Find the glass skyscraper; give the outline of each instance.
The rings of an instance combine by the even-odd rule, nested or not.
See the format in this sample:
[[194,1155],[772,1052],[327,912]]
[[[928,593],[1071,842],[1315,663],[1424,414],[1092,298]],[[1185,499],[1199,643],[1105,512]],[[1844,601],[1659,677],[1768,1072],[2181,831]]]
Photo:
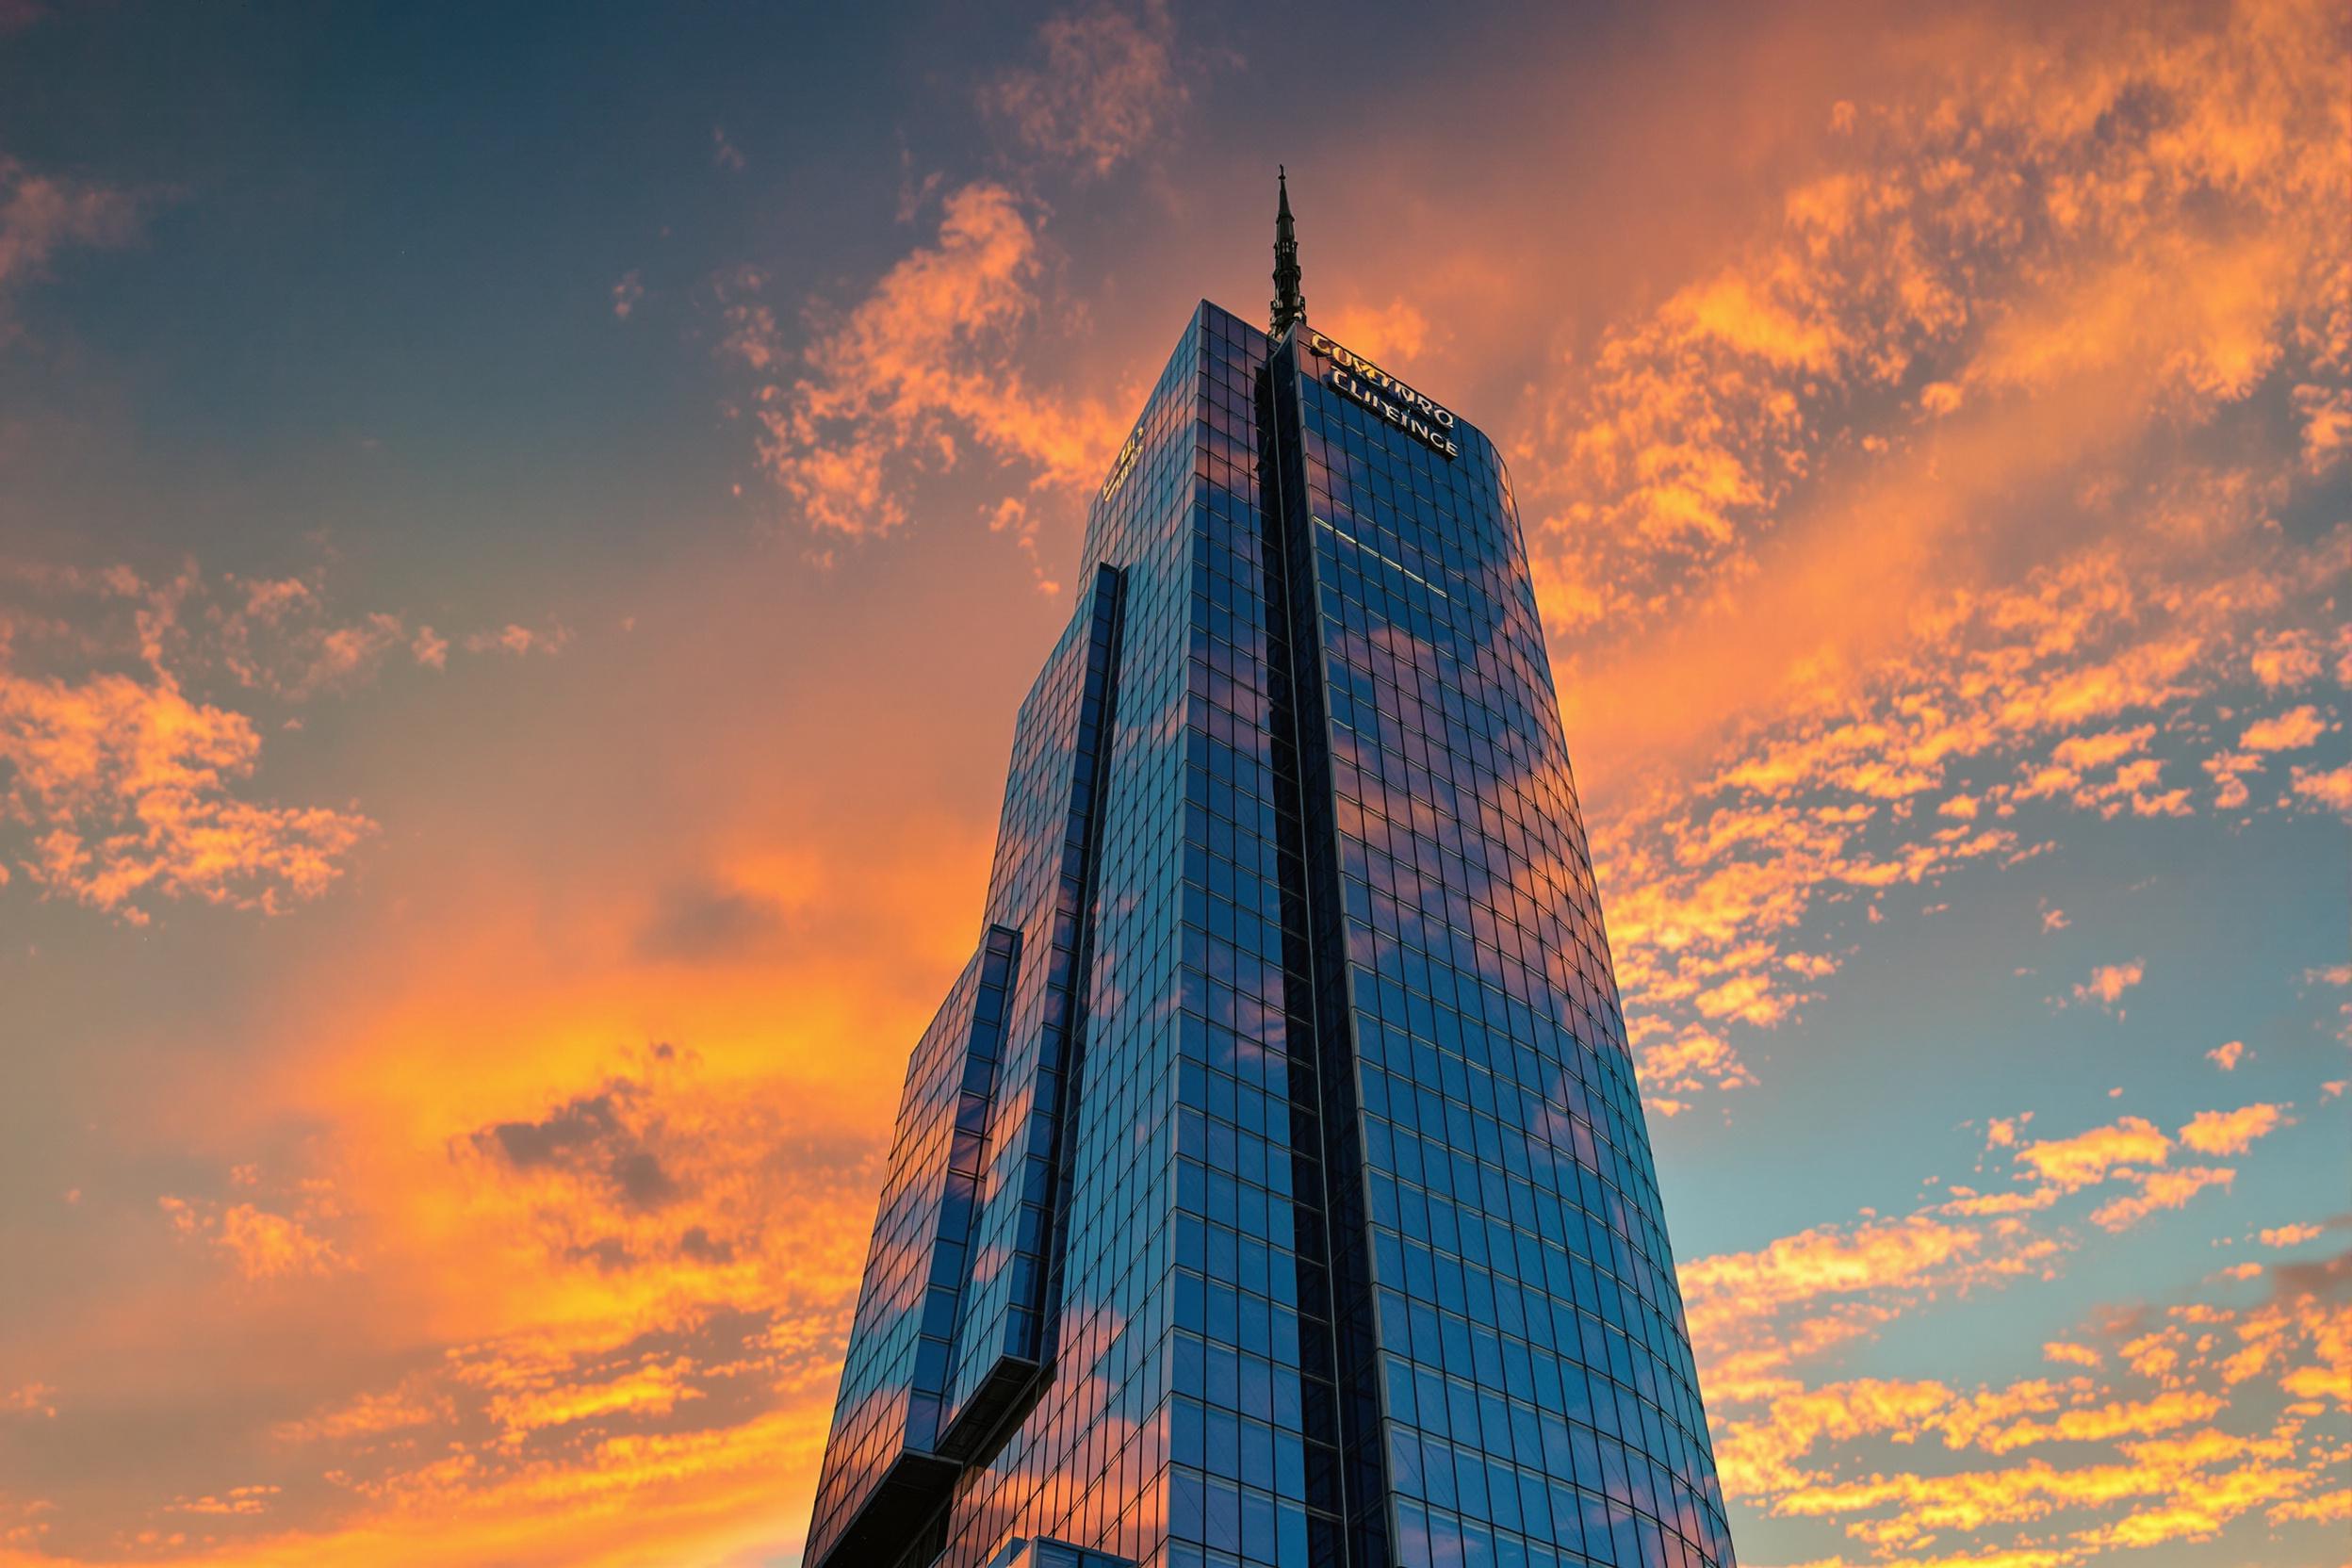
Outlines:
[[1734,1561],[1511,482],[1483,433],[1306,323],[1286,190],[1280,207],[1272,335],[1202,302],[1092,504],[1076,611],[1020,710],[983,931],[911,1061],[806,1550],[812,1568],[1727,1568]]

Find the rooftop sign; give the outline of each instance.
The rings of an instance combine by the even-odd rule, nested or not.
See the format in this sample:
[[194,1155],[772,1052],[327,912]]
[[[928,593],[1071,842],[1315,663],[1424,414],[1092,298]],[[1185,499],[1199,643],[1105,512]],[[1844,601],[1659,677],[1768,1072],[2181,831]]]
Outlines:
[[1308,346],[1332,362],[1325,381],[1332,389],[1453,460],[1461,454],[1453,435],[1456,416],[1449,411],[1318,332],[1305,335]]
[[1123,483],[1135,463],[1144,445],[1144,432],[1139,424],[1130,435],[1116,458],[1101,491],[1102,501],[1108,502]]

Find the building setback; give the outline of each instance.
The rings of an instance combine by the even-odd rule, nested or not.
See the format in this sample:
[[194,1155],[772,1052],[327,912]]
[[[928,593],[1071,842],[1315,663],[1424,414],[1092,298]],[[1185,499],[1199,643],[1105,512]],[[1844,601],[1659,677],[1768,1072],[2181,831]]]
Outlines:
[[1734,1560],[1522,534],[1501,457],[1482,433],[1306,323],[1286,186],[1279,208],[1273,336],[1203,302],[1091,506],[1076,610],[1020,710],[983,932],[910,1063],[807,1546],[808,1568],[1729,1568]]

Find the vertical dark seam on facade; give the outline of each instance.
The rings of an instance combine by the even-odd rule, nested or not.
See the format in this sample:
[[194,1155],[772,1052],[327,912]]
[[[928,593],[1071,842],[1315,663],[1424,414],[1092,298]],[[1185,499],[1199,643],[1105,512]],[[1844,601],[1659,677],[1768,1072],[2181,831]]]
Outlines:
[[1106,564],[1097,567],[1096,631],[1101,638],[1102,690],[1089,761],[1077,940],[1070,989],[1069,1027],[1057,1109],[1048,1208],[1054,1217],[1048,1266],[1040,1281],[1033,1325],[1036,1361],[1050,1369],[1059,1320],[1068,1237],[1068,1194],[1093,986],[1092,970],[1099,913],[1101,847],[1114,743],[1125,599],[1124,571]]
[[[1348,1016],[1331,771],[1328,746],[1312,517],[1306,498],[1296,344],[1288,341],[1275,348],[1264,374],[1268,424],[1263,440],[1274,455],[1275,483],[1265,491],[1269,531],[1281,545],[1292,740],[1296,749],[1304,934],[1315,1054],[1316,1119],[1324,1195],[1321,1233],[1331,1344],[1335,1449],[1321,1487],[1347,1540],[1342,1561],[1355,1568],[1386,1568],[1385,1519],[1374,1516],[1388,1489],[1380,1434],[1376,1334],[1371,1324],[1372,1287],[1364,1265],[1369,1254],[1351,1021]],[[1316,1468],[1310,1464],[1310,1491],[1316,1487]]]

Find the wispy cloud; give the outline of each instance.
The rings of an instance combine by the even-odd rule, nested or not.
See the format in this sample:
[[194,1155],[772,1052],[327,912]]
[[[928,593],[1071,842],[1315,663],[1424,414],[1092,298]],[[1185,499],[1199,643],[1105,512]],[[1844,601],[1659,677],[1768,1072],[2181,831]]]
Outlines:
[[312,1229],[319,1212],[332,1213],[333,1208],[316,1193],[304,1195],[303,1215],[279,1213],[252,1202],[222,1203],[166,1195],[158,1203],[173,1231],[204,1243],[220,1252],[245,1279],[253,1281],[327,1273],[345,1266],[334,1244]]
[[[0,343],[5,343],[17,331],[11,308],[13,299],[27,284],[47,274],[56,257],[68,250],[120,247],[137,238],[153,200],[129,190],[34,171],[18,160],[0,154]],[[0,17],[0,35],[11,30],[4,16]]]
[[[2003,1195],[1955,1187],[1953,1199],[1908,1217],[1811,1230],[1755,1252],[1695,1260],[1681,1270],[1727,1494],[1778,1518],[1836,1520],[1875,1564],[2029,1560],[2073,1565],[2117,1545],[2204,1539],[2247,1512],[2276,1521],[2328,1517],[2337,1454],[2331,1440],[2306,1429],[2313,1398],[2352,1372],[2335,1267],[2277,1278],[2268,1300],[2248,1308],[2202,1301],[2109,1315],[2093,1332],[2044,1344],[2043,1358],[2071,1373],[1966,1386],[1938,1378],[1812,1378],[1927,1298],[2056,1273],[2072,1250],[2054,1202],[2061,1195],[2115,1193],[2087,1217],[2104,1229],[2118,1230],[2230,1181],[2234,1172],[2169,1166],[2174,1141],[2146,1119],[2129,1117],[2078,1135],[2017,1147],[2015,1120],[1999,1123],[1991,1146],[2016,1148],[2016,1163],[2036,1187]],[[2208,1112],[2182,1128],[2183,1142],[2214,1125],[2246,1119]],[[2255,1263],[2215,1276],[2225,1289],[2264,1275]],[[2248,1396],[2262,1379],[2274,1390],[2268,1400]]]
[[[294,706],[368,684],[390,661],[443,669],[450,645],[431,629],[388,612],[337,614],[317,578],[208,576],[190,564],[167,580],[152,582],[125,565],[99,569],[0,559],[0,851],[31,886],[143,924],[160,901],[185,898],[274,914],[326,891],[379,825],[351,804],[284,804],[253,796],[265,761],[264,722],[253,699]],[[473,651],[552,652],[567,634],[512,627],[465,639]]]
[[[2352,177],[2342,99],[2325,64],[2342,54],[2324,7],[2247,7],[2192,24],[2139,30],[2087,11],[2029,26],[1989,15],[1888,44],[1887,93],[1824,107],[1813,165],[1780,187],[1770,216],[1700,263],[1655,306],[1607,324],[1594,349],[1547,367],[1511,455],[1575,744],[1616,766],[1593,832],[1630,1013],[1658,1041],[1704,1026],[1744,1057],[1748,1036],[1800,1016],[1838,905],[1878,920],[1880,892],[2037,852],[2056,807],[2109,817],[2186,818],[2209,803],[2230,810],[2352,810],[2352,772],[2303,761],[2266,796],[2248,788],[2262,753],[2204,747],[2248,680],[2283,691],[2319,677],[2352,556],[2340,528],[2278,525],[2340,472],[2337,448],[2289,463],[2182,445],[2178,431],[2239,429],[2291,402],[2296,421],[2333,417],[2292,387],[2339,385],[2351,364],[2328,195]],[[2251,723],[2256,741],[2315,743],[2331,733],[2324,703]]]
[[2307,704],[2249,725],[2243,733],[2238,743],[2244,750],[2261,753],[2306,749],[2337,726],[2321,716],[2314,707]]
[[2145,966],[2138,958],[2121,963],[2096,966],[2087,979],[2073,986],[2070,998],[2075,1004],[2095,1004],[2122,1018],[2123,1014],[2120,1004],[2125,993],[2142,983],[2146,975]]
[[2183,1146],[2206,1155],[2241,1154],[2256,1140],[2287,1124],[2286,1106],[2256,1102],[2230,1111],[2203,1111],[2180,1129],[2179,1135]]
[[1036,41],[1039,63],[1004,72],[980,90],[979,104],[1025,155],[1070,167],[1085,177],[1100,179],[1146,150],[1167,145],[1190,93],[1174,44],[1174,28],[1165,4],[1151,0],[1139,8],[1121,8],[1104,3],[1055,15],[1039,27]]
[[1005,187],[983,182],[954,190],[945,200],[936,245],[916,250],[898,262],[843,318],[817,325],[808,346],[795,356],[787,350],[764,303],[740,297],[727,307],[731,329],[726,351],[760,376],[751,413],[762,431],[760,458],[811,529],[822,534],[855,536],[889,532],[907,520],[905,487],[917,474],[952,468],[972,448],[1016,469],[1031,489],[1075,493],[1093,478],[1116,438],[1112,416],[1096,401],[1070,402],[1031,386],[1017,360],[1017,334],[1036,318],[1043,266],[1037,231],[1023,203]]
[[992,531],[1009,533],[1026,551],[1042,592],[1059,587],[1036,556],[1040,507],[1072,514],[1123,433],[1126,414],[1106,402],[1100,382],[1074,388],[1038,368],[1052,362],[1060,318],[1084,313],[1059,282],[1056,253],[1046,233],[1049,187],[1087,186],[1171,146],[1184,124],[1195,81],[1230,57],[1185,54],[1168,8],[1154,0],[1135,8],[1096,4],[1056,13],[1037,29],[1030,61],[993,74],[976,89],[975,110],[1003,135],[1005,153],[989,174],[955,183],[938,170],[909,181],[900,218],[910,221],[945,187],[936,237],[894,262],[854,306],[808,301],[795,332],[781,319],[760,267],[740,267],[720,280],[721,352],[753,374],[744,408],[760,432],[760,463],[820,540],[885,534],[906,524],[912,495],[978,453],[995,462],[1014,494],[988,493],[979,509]]
[[274,910],[321,892],[340,873],[342,860],[376,825],[359,813],[328,807],[280,806],[242,800],[231,792],[254,772],[262,749],[259,732],[245,715],[190,700],[169,677],[96,676],[79,682],[23,678],[0,670],[0,759],[10,770],[0,816],[25,833],[15,862],[35,885],[139,923],[148,920],[147,898],[191,896],[232,906]]
[[2106,1181],[2121,1168],[2160,1166],[2167,1162],[2172,1147],[2171,1140],[2147,1119],[2128,1116],[2109,1126],[2095,1128],[2067,1138],[2039,1141],[2019,1148],[2015,1157],[2017,1163],[2031,1168],[2039,1178],[2071,1189]]

